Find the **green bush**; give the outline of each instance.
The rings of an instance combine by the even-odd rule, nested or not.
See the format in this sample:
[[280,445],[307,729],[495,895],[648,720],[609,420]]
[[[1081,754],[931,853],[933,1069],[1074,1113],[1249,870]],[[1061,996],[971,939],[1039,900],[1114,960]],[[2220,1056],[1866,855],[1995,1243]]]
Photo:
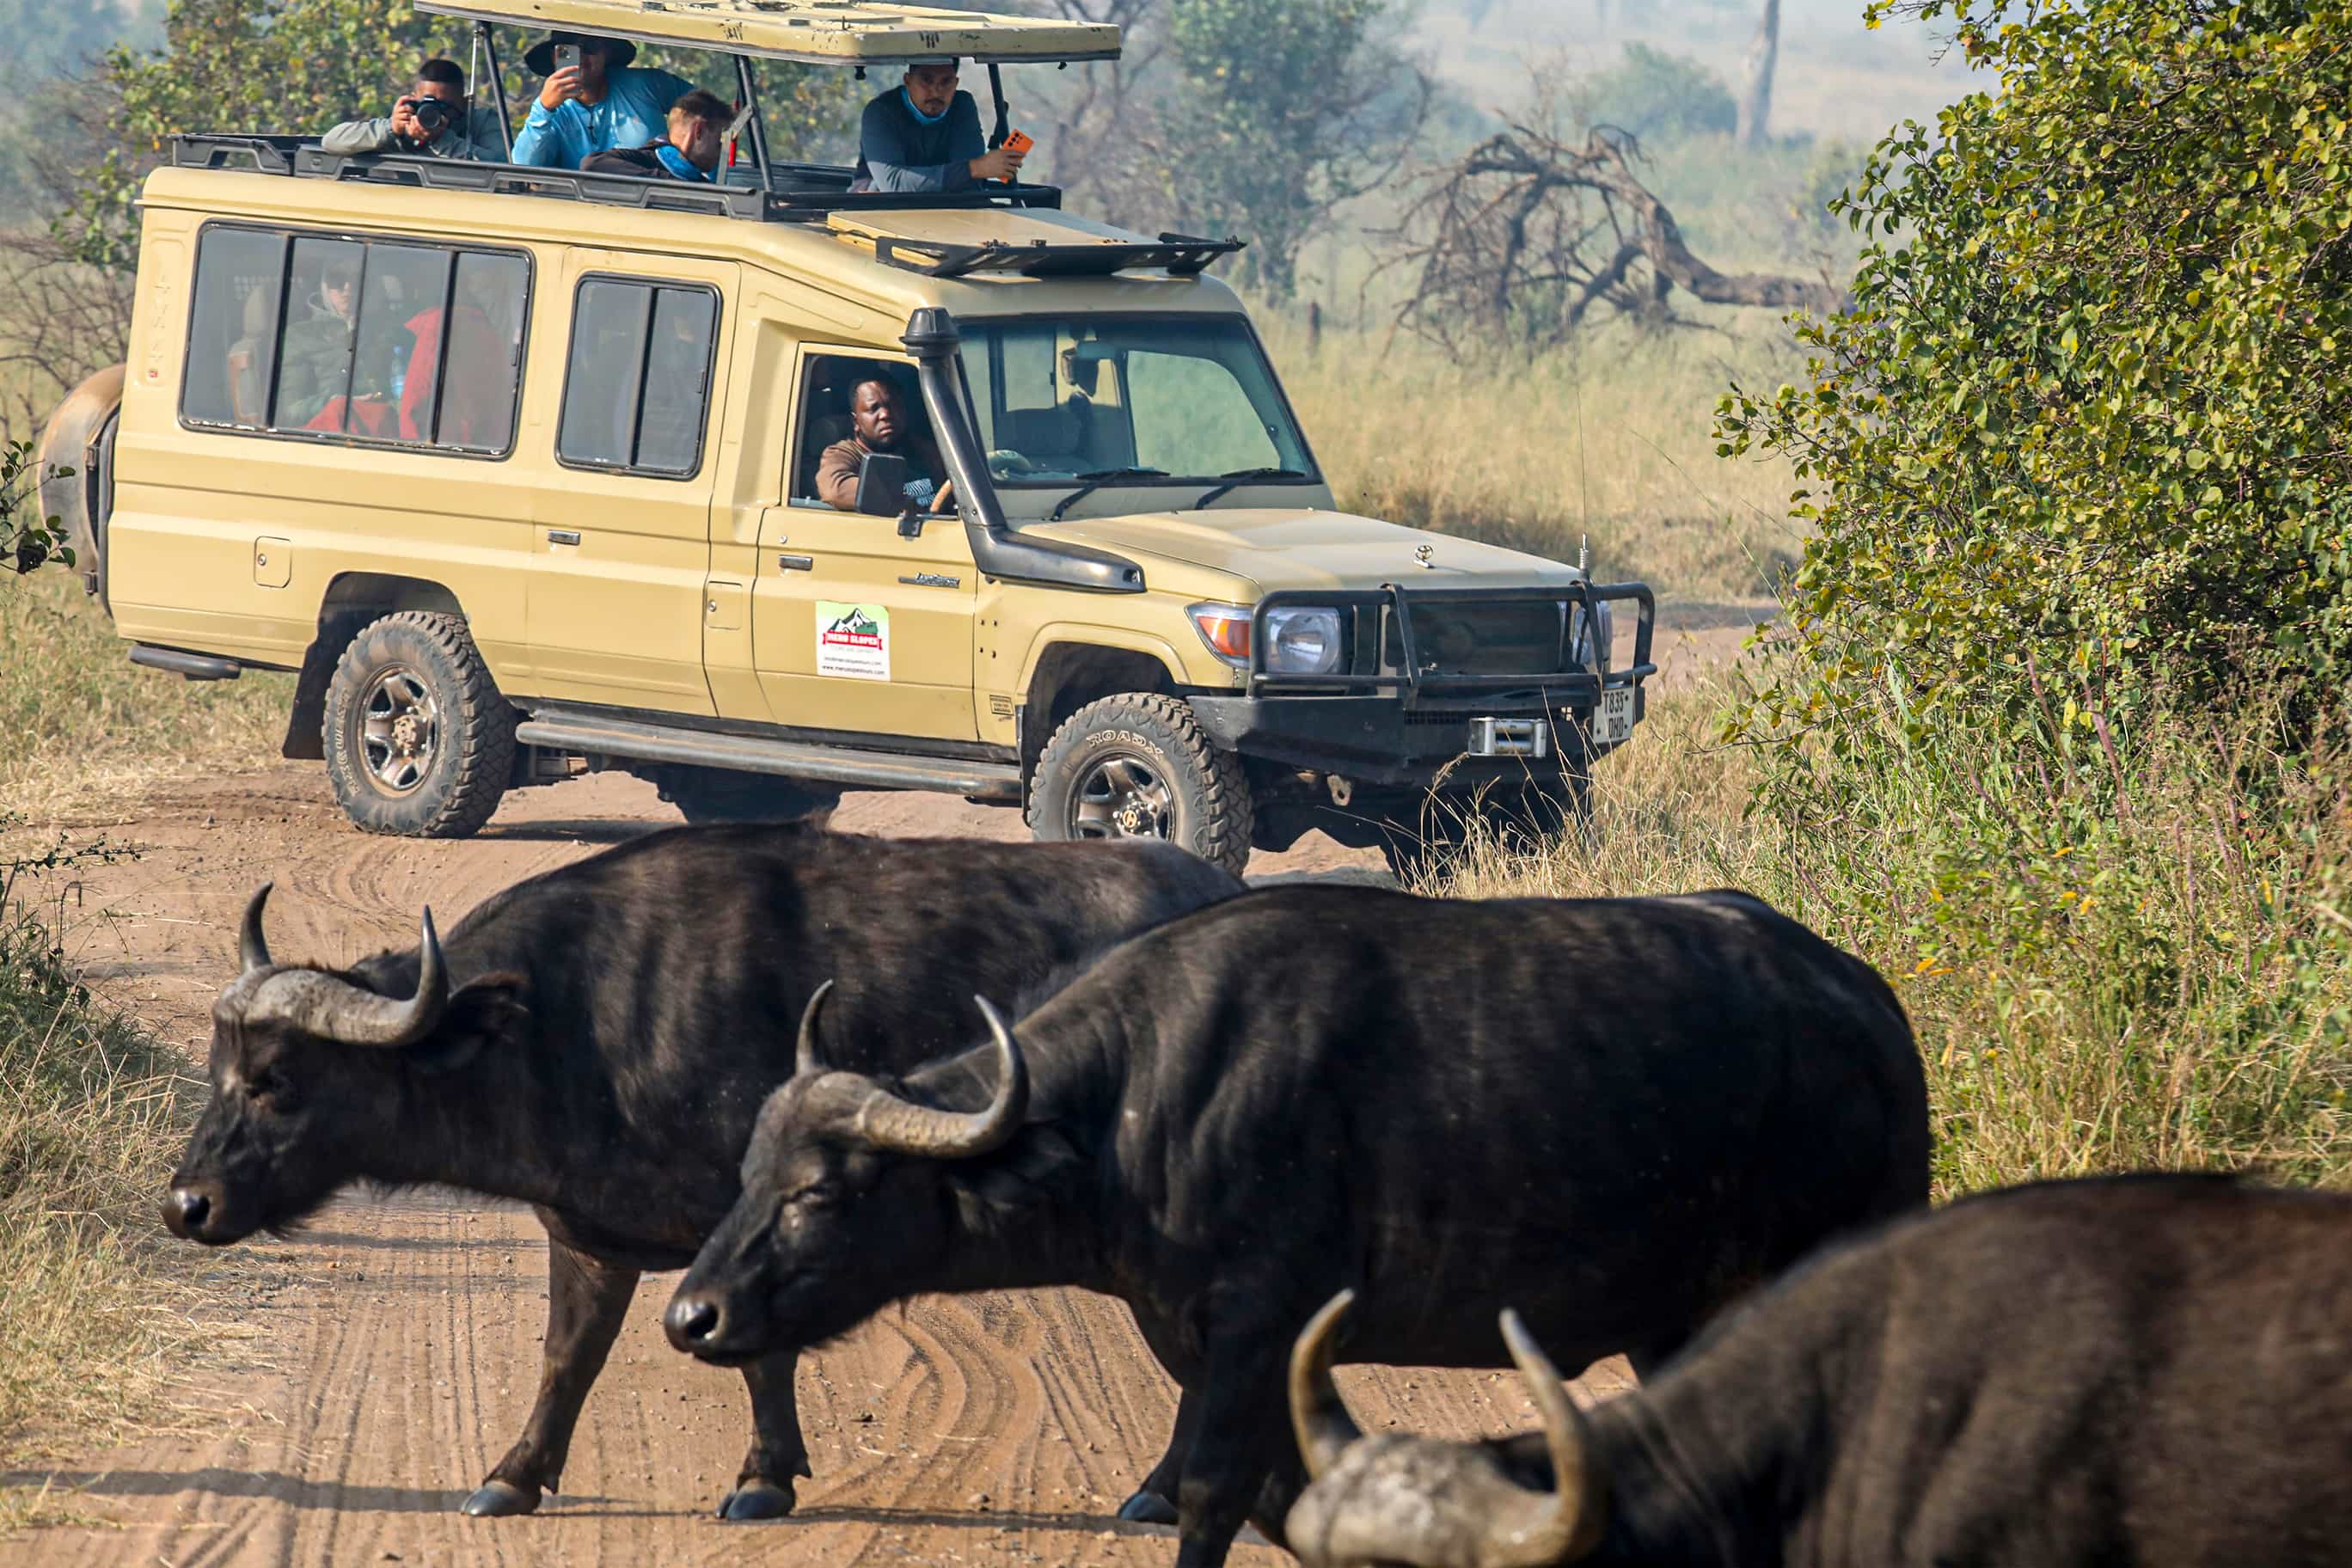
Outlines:
[[1794,460],[1796,512],[1815,529],[1789,611],[1806,650],[1743,716],[1748,733],[1790,737],[1890,697],[1912,722],[1954,704],[2060,729],[2053,744],[2088,745],[2102,714],[2120,720],[2158,684],[2180,699],[2203,700],[2247,668],[2314,676],[2301,690],[2321,699],[2342,679],[2352,635],[2352,3],[2288,0],[2223,9],[2176,0],[2061,0],[2012,21],[2008,0],[1927,0],[1913,9],[1949,16],[1969,61],[1999,71],[2000,84],[1882,142],[1842,211],[1868,238],[1848,313],[1802,329],[1813,355],[1804,384],[1727,396],[1717,424],[1726,455],[1760,445]]

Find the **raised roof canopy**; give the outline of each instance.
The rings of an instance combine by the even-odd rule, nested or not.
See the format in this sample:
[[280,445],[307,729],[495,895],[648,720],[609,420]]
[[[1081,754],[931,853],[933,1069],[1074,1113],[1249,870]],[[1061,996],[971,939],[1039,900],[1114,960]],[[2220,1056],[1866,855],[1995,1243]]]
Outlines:
[[811,64],[894,67],[953,57],[985,64],[1108,59],[1119,56],[1121,39],[1118,26],[854,0],[415,0],[417,11],[539,30],[565,30]]

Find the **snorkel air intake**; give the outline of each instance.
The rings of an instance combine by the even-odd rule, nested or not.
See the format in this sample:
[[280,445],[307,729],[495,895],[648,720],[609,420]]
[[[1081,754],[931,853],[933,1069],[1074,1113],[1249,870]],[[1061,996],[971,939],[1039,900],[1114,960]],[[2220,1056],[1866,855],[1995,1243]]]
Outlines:
[[929,423],[953,481],[957,510],[966,527],[975,563],[983,574],[999,579],[1101,593],[1142,593],[1146,586],[1142,567],[1116,554],[1081,544],[1025,536],[1007,524],[963,397],[959,356],[960,332],[948,309],[924,306],[911,313],[902,342],[918,364],[919,385]]

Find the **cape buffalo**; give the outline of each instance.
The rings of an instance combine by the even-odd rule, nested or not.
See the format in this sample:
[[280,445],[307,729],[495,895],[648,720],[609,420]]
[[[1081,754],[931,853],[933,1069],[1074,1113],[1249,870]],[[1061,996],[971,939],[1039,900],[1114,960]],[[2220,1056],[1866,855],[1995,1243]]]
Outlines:
[[[663,831],[517,885],[480,905],[440,942],[427,910],[418,948],[379,955],[341,973],[276,963],[263,940],[264,886],[243,921],[243,973],[217,1000],[210,1064],[213,1096],[189,1142],[163,1213],[174,1234],[216,1246],[294,1224],[352,1182],[440,1184],[533,1204],[550,1236],[550,1314],[540,1391],[524,1433],[463,1506],[469,1514],[529,1513],[557,1484],[582,1405],[617,1334],[641,1270],[683,1268],[737,1197],[737,1166],[762,1099],[792,1073],[793,1023],[822,978],[841,975],[842,1051],[872,1068],[907,1067],[954,1043],[953,1002],[973,988],[1030,989],[1120,937],[1243,889],[1234,877],[1171,846],[895,842],[772,826]],[[810,1473],[793,1403],[793,1353],[746,1363],[755,1436],[722,1515],[766,1519],[792,1510],[794,1476]]]
[[895,1081],[827,1065],[813,1005],[795,1076],[763,1107],[744,1163],[743,1197],[705,1247],[665,1318],[674,1344],[724,1364],[838,1336],[887,1302],[918,1293],[1071,1284],[1121,1298],[1185,1393],[1176,1439],[1181,1568],[1219,1564],[1245,1515],[1276,1540],[1302,1476],[1284,1432],[1284,1360],[1297,1330],[1336,1288],[1363,1288],[1360,1358],[1441,1365],[1487,1365],[1495,1311],[1515,1301],[1579,1363],[1621,1350],[1654,1365],[1719,1309],[1833,1233],[1925,1202],[1930,1153],[1923,1069],[1898,1001],[1873,971],[1758,901],[1737,893],[1626,900],[1461,902],[1349,886],[1264,891],[1198,912],[1120,945],[1010,1031],[984,1002],[992,1042]]
[[1288,1542],[1311,1568],[1545,1568],[1558,1563],[1713,1565],[1718,1568],[2042,1568],[2067,1564],[2131,1564],[2135,1568],[2344,1568],[2352,1551],[2352,1197],[2251,1188],[2210,1177],[2140,1177],[2042,1184],[1967,1200],[1832,1250],[1726,1318],[1653,1384],[1580,1414],[1513,1314],[1504,1330],[1544,1419],[1543,1433],[1479,1444],[1360,1434],[1328,1376],[1333,1331],[1347,1303],[1336,1299],[1299,1339],[1292,1367],[1297,1437],[1316,1479],[1288,1515]]

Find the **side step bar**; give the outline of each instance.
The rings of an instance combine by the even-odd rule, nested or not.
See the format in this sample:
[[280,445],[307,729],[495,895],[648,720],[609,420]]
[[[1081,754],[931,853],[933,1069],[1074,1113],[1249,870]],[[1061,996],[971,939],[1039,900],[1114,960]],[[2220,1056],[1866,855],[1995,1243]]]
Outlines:
[[615,719],[552,714],[529,719],[516,727],[516,740],[524,744],[573,752],[761,773],[855,786],[933,791],[985,799],[1016,801],[1021,798],[1021,775],[1015,764],[905,755],[658,726]]
[[234,680],[242,675],[242,665],[232,659],[142,645],[134,645],[128,657],[134,665],[178,674],[192,681]]

